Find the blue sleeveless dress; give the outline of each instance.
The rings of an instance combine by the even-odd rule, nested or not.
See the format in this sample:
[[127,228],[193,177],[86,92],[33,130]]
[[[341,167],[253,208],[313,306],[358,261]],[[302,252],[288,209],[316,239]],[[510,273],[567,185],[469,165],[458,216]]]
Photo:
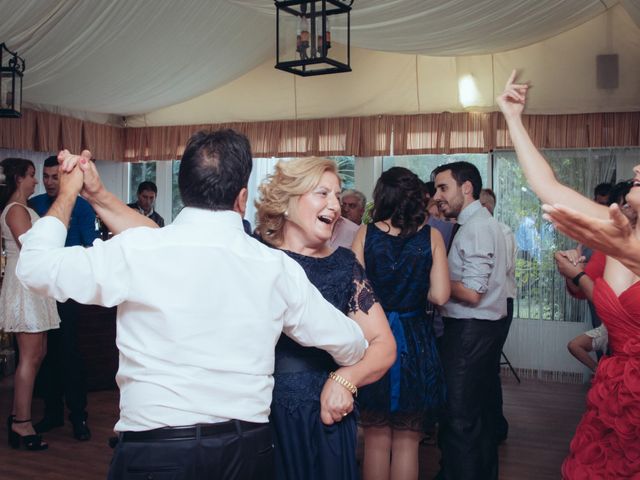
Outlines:
[[[359,477],[356,459],[357,433],[357,414],[355,410],[341,421],[329,426],[323,424],[320,418],[320,394],[330,372],[339,368],[330,355],[323,350],[300,346],[283,333],[277,344],[275,354],[274,388],[270,419],[274,434],[276,479],[283,480],[355,480]],[[284,251],[302,266],[310,280],[328,301],[345,314],[359,310],[368,311],[375,301],[371,287],[365,277],[364,271],[351,250],[340,247],[329,256],[322,258],[309,257],[288,251]]]
[[360,389],[358,398],[363,426],[387,426],[397,429],[420,431],[437,421],[444,411],[446,400],[446,391],[443,371],[437,350],[431,317],[426,314],[428,293],[430,284],[429,276],[432,264],[431,237],[430,227],[426,225],[416,233],[407,237],[391,236],[370,223],[367,228],[364,250],[366,273],[386,314],[397,344],[397,359],[389,371],[378,381]]

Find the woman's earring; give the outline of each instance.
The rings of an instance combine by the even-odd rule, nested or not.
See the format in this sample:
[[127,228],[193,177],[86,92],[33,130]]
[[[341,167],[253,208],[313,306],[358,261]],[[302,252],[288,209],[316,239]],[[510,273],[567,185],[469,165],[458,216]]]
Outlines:
[[288,210],[285,210],[284,215],[285,218],[288,218],[289,214]]

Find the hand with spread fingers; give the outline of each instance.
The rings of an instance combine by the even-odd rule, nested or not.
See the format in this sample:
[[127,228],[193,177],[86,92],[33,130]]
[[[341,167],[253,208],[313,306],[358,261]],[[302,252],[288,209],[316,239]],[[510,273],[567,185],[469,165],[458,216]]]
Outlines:
[[552,222],[560,232],[590,247],[600,251],[619,260],[636,274],[640,276],[640,241],[636,236],[628,219],[622,212],[617,204],[612,204],[609,208],[609,219],[605,220],[593,217],[559,204],[551,206],[545,204],[542,208],[545,213],[544,218]]

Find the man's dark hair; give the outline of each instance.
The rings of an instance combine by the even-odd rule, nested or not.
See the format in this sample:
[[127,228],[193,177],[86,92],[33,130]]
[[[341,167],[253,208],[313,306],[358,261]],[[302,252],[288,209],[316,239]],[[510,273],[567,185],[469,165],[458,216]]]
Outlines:
[[431,197],[435,196],[436,191],[435,184],[433,181],[427,181],[429,182],[424,182],[424,190],[427,195],[431,198]]
[[390,220],[391,225],[401,230],[400,235],[407,236],[416,232],[424,222],[426,218],[426,199],[424,195],[424,184],[413,172],[403,167],[393,167],[381,174],[376,184],[373,194],[374,207],[371,214],[373,222]]
[[626,203],[625,197],[629,192],[632,186],[632,182],[628,181],[624,181],[618,183],[610,189],[608,204],[616,203],[621,206]]
[[155,183],[150,181],[143,181],[138,185],[137,192],[138,195],[142,193],[144,191],[153,191],[156,195],[157,193],[157,187]]
[[613,187],[614,186],[610,183],[604,182],[597,185],[594,190],[594,198],[597,196],[609,196]]
[[50,156],[46,158],[44,162],[44,167],[47,168],[52,167],[56,167],[59,165],[58,161],[57,156]]
[[461,186],[465,181],[470,181],[473,187],[473,199],[478,200],[482,186],[482,180],[478,169],[471,163],[464,161],[460,161],[442,165],[433,170],[431,176],[434,181],[437,174],[450,170],[452,176],[455,180],[458,186]]
[[485,188],[480,191],[483,192],[488,195],[492,197],[494,201],[495,204],[496,202],[496,196],[493,190],[489,188]]
[[179,169],[178,184],[182,200],[185,206],[214,210],[231,210],[240,191],[247,186],[252,167],[252,158],[250,145],[248,139],[243,135],[228,129],[211,132],[200,131],[192,135],[186,146]]

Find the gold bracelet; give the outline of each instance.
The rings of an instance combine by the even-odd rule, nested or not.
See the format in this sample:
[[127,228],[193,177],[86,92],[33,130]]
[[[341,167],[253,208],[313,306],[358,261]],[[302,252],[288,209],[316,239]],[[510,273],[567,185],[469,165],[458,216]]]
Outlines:
[[329,374],[329,378],[330,378],[350,391],[353,395],[357,397],[358,389],[353,383],[341,376],[332,371]]

